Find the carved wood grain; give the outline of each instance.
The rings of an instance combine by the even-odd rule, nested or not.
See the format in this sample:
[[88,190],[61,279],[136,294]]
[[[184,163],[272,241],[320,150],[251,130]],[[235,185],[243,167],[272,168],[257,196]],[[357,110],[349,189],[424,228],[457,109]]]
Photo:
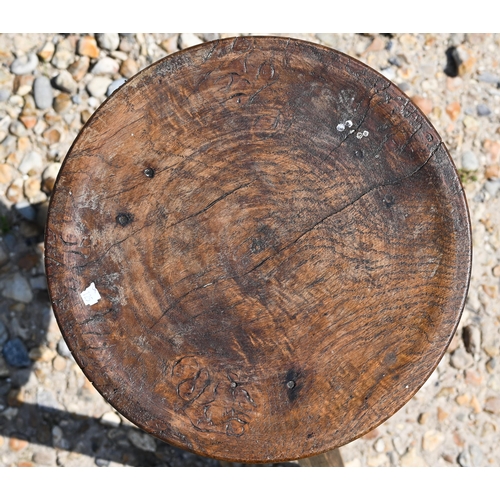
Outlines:
[[[307,42],[274,37],[245,37],[213,41],[172,55],[143,70],[107,99],[82,129],[63,164],[51,202],[46,233],[46,267],[51,299],[61,330],[78,364],[103,396],[125,416],[150,433],[177,446],[222,460],[256,462],[295,460],[337,448],[377,427],[410,399],[437,366],[457,326],[467,292],[471,261],[470,226],[464,193],[452,161],[435,128],[396,86],[367,66],[339,52]],[[85,305],[80,294],[93,282],[101,297],[95,305]]]

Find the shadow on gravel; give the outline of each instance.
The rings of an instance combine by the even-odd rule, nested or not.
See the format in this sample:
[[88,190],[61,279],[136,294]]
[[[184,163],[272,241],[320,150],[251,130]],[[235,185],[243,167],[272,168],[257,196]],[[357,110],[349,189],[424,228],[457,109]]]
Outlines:
[[[43,233],[47,207],[47,203],[39,206],[17,204],[10,209],[0,203],[0,462],[6,457],[8,466],[20,464],[78,466],[119,464],[148,467],[167,466],[231,466],[240,464],[223,463],[178,449],[151,436],[134,426],[119,421],[104,423],[101,419],[66,411],[61,401],[67,399],[89,413],[95,411],[95,404],[81,386],[82,377],[76,377],[71,355],[55,325],[45,279],[43,259]],[[279,466],[298,465],[294,463],[279,464]]]

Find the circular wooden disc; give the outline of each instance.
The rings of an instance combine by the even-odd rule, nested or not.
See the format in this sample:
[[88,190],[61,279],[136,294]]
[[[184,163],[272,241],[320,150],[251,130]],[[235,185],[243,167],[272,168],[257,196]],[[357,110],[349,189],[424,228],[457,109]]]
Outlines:
[[467,292],[471,261],[470,225],[464,194],[453,163],[433,126],[399,89],[369,67],[334,50],[297,40],[271,37],[245,37],[211,42],[171,55],[137,74],[100,107],[80,133],[62,167],[51,202],[46,235],[46,267],[52,303],[62,332],[77,362],[104,397],[125,416],[156,437],[201,454],[232,461],[278,461],[310,456],[345,444],[381,424],[412,397],[438,364],[457,326]]

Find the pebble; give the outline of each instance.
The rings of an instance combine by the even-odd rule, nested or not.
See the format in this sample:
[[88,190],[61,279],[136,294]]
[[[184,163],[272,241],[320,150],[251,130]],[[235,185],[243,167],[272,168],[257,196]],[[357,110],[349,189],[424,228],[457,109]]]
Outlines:
[[50,362],[55,357],[56,353],[47,346],[42,344],[40,346],[33,348],[29,351],[29,358],[34,361],[45,362]]
[[54,369],[61,372],[65,370],[66,368],[67,363],[65,359],[61,356],[60,355],[56,355],[53,360],[52,364]]
[[121,63],[119,71],[122,76],[126,78],[130,78],[136,74],[139,70],[139,67],[135,60],[131,58],[127,59]]
[[99,57],[100,53],[96,40],[93,36],[87,35],[79,39],[77,46],[77,52],[79,55],[88,57],[94,59]]
[[481,334],[480,330],[477,326],[473,325],[468,325],[463,328],[462,335],[464,343],[466,349],[470,354],[474,354],[478,352],[480,348],[481,342]]
[[[10,372],[7,364],[3,356],[3,355],[0,354],[0,378],[6,378],[9,376]],[[0,345],[1,347],[1,343]]]
[[22,124],[22,122],[15,120],[9,126],[9,132],[13,135],[17,137],[23,137],[27,135],[27,131],[26,127]]
[[23,185],[24,193],[25,197],[32,203],[39,193],[41,188],[41,180],[37,177],[30,177],[24,181],[24,187]]
[[55,46],[53,42],[51,41],[47,41],[43,46],[37,53],[38,57],[43,61],[45,62],[49,62],[52,58],[54,54],[55,50]]
[[131,429],[127,433],[127,437],[132,444],[136,447],[142,450],[146,451],[155,452],[156,450],[156,440],[151,436],[143,432]]
[[473,358],[464,348],[460,347],[451,354],[450,359],[450,364],[455,368],[461,370],[467,368],[473,364]]
[[451,103],[446,107],[446,112],[452,121],[456,121],[458,118],[460,114],[461,108],[459,101],[455,101]]
[[110,57],[105,57],[98,60],[91,70],[91,73],[95,75],[109,75],[117,73],[119,70],[119,63],[114,59]]
[[7,277],[3,281],[3,288],[2,293],[3,297],[14,300],[18,302],[27,303],[31,302],[33,298],[32,292],[28,282],[20,273],[16,273]]
[[53,97],[53,90],[49,79],[45,76],[40,76],[35,79],[33,87],[34,98],[37,108],[44,110],[48,108],[52,105]]
[[43,466],[56,466],[57,454],[56,450],[52,448],[48,447],[44,447],[41,450],[37,451],[33,454],[33,461],[37,464]]
[[444,442],[445,438],[442,433],[432,429],[424,433],[422,442],[422,446],[425,451],[433,452]]
[[69,359],[72,359],[73,357],[64,339],[65,338],[61,338],[58,343],[57,346],[57,352],[62,356]]
[[38,59],[35,53],[30,53],[30,54],[18,57],[12,63],[10,69],[11,72],[16,75],[25,75],[33,72],[36,68],[38,64]]
[[0,102],[4,102],[8,100],[10,96],[10,92],[9,90],[4,88],[0,88]]
[[487,412],[495,414],[500,414],[500,397],[494,396],[487,398],[485,402],[484,409]]
[[69,66],[68,70],[71,75],[76,82],[80,82],[84,77],[87,73],[90,65],[90,57],[84,56],[78,59]]
[[486,105],[482,103],[477,105],[477,112],[478,116],[488,116],[492,113],[491,112],[490,108]]
[[4,346],[2,351],[5,361],[10,365],[14,367],[21,368],[27,367],[31,365],[30,359],[28,355],[28,352],[22,340],[18,338],[14,338],[6,342]]
[[56,76],[53,81],[55,87],[60,90],[71,94],[75,93],[77,89],[77,83],[73,78],[69,71],[64,70],[60,72]]
[[500,166],[498,165],[491,165],[487,167],[486,168],[485,173],[485,177],[489,180],[496,180],[500,179]]
[[100,419],[100,422],[104,425],[110,426],[113,427],[119,427],[121,423],[121,420],[119,416],[114,412],[105,412]]
[[385,443],[383,438],[380,438],[376,440],[373,446],[376,452],[381,453],[383,453],[384,452],[386,448]]
[[29,175],[31,171],[31,173],[41,173],[43,166],[43,161],[42,157],[39,152],[33,151],[29,151],[23,158],[18,168],[19,172],[25,175]]
[[119,46],[120,42],[120,38],[118,33],[99,33],[95,36],[100,47],[106,50],[111,51],[116,50]]
[[421,109],[422,112],[427,115],[430,115],[433,109],[433,103],[431,99],[421,96],[417,95],[412,98],[412,102]]
[[493,84],[495,85],[500,84],[500,76],[487,72],[480,72],[478,76],[478,81]]
[[113,81],[109,86],[105,95],[109,97],[112,93],[124,84],[127,80],[124,78],[120,78],[118,79]]
[[203,43],[203,42],[200,38],[193,34],[189,33],[184,33],[180,35],[180,46],[183,50],[184,49]]
[[462,154],[461,159],[461,168],[467,171],[477,171],[479,167],[479,162],[477,157],[475,153],[471,151],[466,151]]
[[103,97],[112,81],[109,77],[101,76],[95,76],[87,85],[87,89],[90,95],[97,98],[99,97]]
[[54,110],[58,113],[61,114],[63,113],[71,107],[72,103],[71,97],[68,94],[62,93],[58,95],[57,95],[53,103]]
[[415,448],[411,448],[409,451],[402,456],[400,462],[402,467],[427,467],[427,464],[424,459],[420,456]]
[[72,62],[73,62],[75,57],[72,45],[70,39],[64,39],[57,44],[54,56],[51,60],[51,64],[58,69],[67,69]]
[[20,451],[24,449],[28,446],[28,442],[26,440],[15,437],[11,437],[9,440],[9,447],[12,451],[16,451],[16,452]]

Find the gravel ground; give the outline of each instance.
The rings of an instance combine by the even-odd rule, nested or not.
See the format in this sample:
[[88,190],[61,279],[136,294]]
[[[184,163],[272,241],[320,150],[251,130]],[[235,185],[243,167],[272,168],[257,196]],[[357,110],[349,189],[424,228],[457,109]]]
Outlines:
[[[112,409],[92,387],[73,360],[61,336],[51,310],[43,268],[43,229],[48,201],[59,167],[78,131],[108,94],[141,69],[172,52],[206,41],[236,34],[0,34],[0,466],[220,466],[218,462],[176,449],[145,434]],[[500,466],[500,342],[498,301],[500,278],[500,73],[499,60],[500,34],[293,34],[289,36],[327,45],[357,58],[377,70],[401,88],[430,119],[448,147],[463,180],[471,214],[474,252],[471,286],[464,315],[456,335],[440,365],[416,396],[390,419],[369,434],[340,449],[347,466]]]

